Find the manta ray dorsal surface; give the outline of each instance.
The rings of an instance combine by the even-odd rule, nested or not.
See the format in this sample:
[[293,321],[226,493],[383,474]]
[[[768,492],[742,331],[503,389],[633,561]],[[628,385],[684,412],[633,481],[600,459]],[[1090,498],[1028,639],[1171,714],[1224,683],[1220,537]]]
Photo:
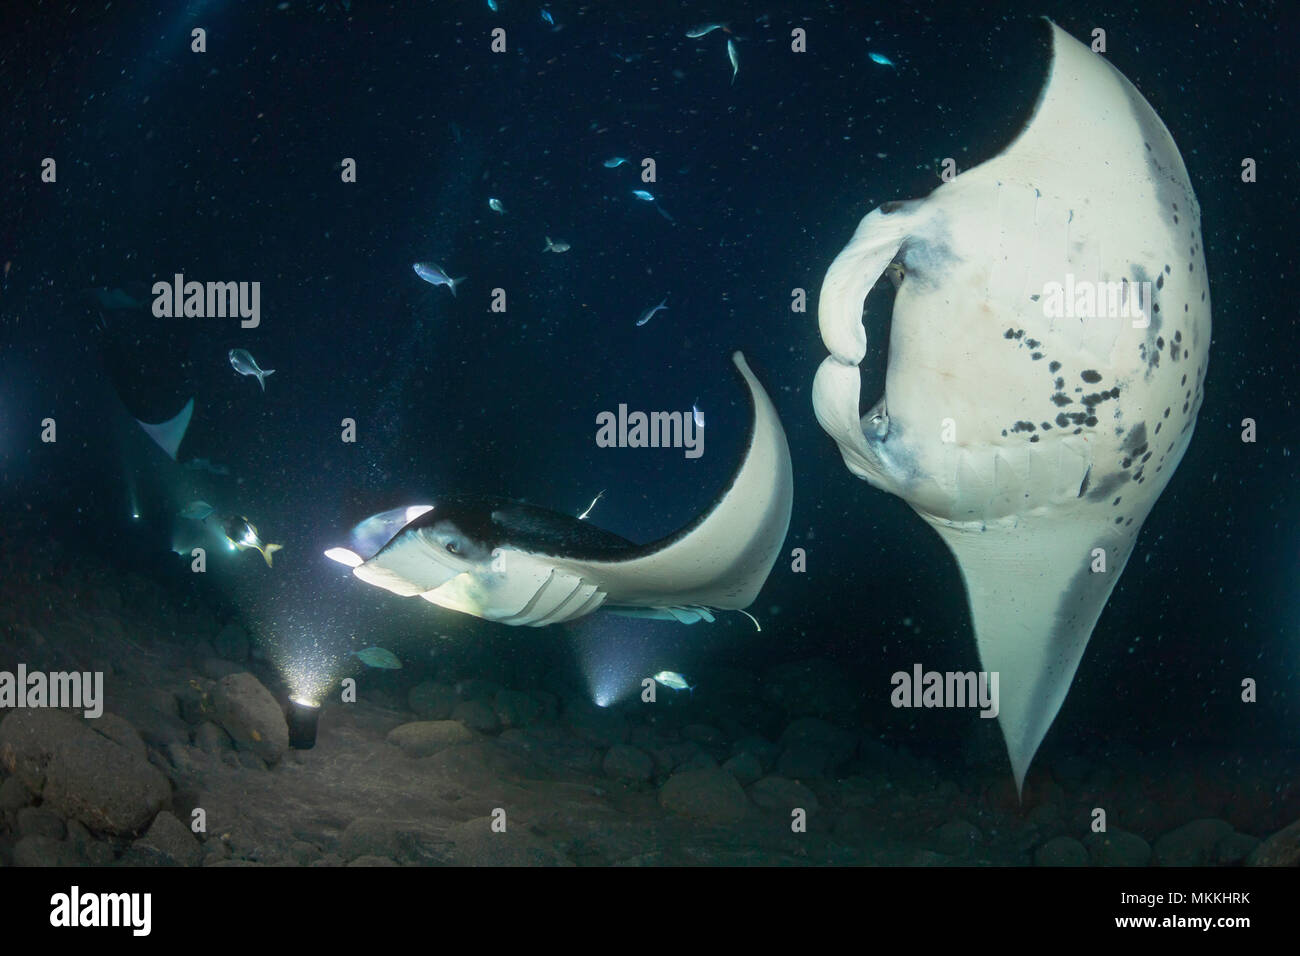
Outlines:
[[[830,354],[815,375],[813,401],[819,423],[836,440],[848,469],[876,487],[904,498],[945,539],[963,576],[983,669],[1000,675],[1000,722],[1018,789],[1067,692],[1096,622],[1134,547],[1139,529],[1190,443],[1208,364],[1210,304],[1197,204],[1183,161],[1167,129],[1137,89],[1106,60],[1051,23],[1052,63],[1031,120],[1006,150],[918,200],[886,203],[868,214],[827,272],[819,300],[820,333]],[[869,345],[861,319],[864,298],[885,270],[897,261],[905,275],[895,294],[884,395],[861,419],[859,369]]]
[[576,619],[603,607],[685,623],[713,619],[710,608],[741,609],[753,602],[775,563],[788,530],[792,505],[792,469],[787,441],[775,407],[739,351],[732,358],[749,395],[752,418],[742,457],[728,484],[707,510],[684,528],[656,542],[640,546],[576,517],[506,499],[477,496],[451,496],[374,515],[354,527],[347,545],[328,549],[326,556],[352,569],[356,578],[404,597],[417,596],[442,607],[511,625],[541,626]]

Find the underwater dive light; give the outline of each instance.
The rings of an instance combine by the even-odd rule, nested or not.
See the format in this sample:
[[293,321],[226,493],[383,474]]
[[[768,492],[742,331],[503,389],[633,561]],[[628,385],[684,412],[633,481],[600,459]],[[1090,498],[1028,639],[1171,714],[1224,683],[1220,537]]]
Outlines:
[[290,748],[300,750],[312,749],[316,741],[321,705],[301,697],[292,697],[289,702],[288,723]]

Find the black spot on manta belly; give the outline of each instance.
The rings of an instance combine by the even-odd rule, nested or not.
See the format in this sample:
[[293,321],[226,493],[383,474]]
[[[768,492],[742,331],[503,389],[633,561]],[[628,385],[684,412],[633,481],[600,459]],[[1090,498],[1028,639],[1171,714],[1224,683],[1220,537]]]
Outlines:
[[[1062,364],[1058,361],[1052,361],[1049,365],[1049,371],[1052,373],[1056,373],[1060,368]],[[1057,387],[1062,387],[1063,383]]]
[[1086,383],[1093,384],[1100,382],[1102,376],[1097,371],[1089,369],[1081,372],[1080,376]]
[[1130,480],[1129,472],[1119,471],[1110,473],[1101,478],[1087,496],[1090,501],[1101,501],[1112,496],[1121,486]]

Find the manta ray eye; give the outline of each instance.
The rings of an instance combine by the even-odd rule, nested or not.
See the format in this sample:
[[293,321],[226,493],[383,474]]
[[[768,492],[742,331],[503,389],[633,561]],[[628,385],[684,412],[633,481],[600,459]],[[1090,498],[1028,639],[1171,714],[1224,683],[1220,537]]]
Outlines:
[[460,551],[460,547],[457,541],[452,539],[445,542],[445,547],[446,551],[452,554],[458,554]]

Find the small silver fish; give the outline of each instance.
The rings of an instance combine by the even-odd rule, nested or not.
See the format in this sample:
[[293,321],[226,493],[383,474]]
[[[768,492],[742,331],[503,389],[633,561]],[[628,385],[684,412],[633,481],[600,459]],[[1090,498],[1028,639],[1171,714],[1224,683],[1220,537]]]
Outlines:
[[727,33],[731,33],[727,23],[716,23],[712,22],[698,25],[686,31],[685,36],[688,38],[697,39],[705,36],[717,29],[721,29]]
[[587,508],[578,516],[578,520],[585,520],[597,503],[604,495],[605,491],[601,490],[593,499]]
[[882,66],[897,68],[895,63],[891,59],[884,55],[876,52],[870,52],[869,57],[872,62]]
[[367,666],[372,668],[397,670],[402,668],[402,664],[399,658],[390,651],[376,646],[372,646],[359,651],[350,652],[351,656],[355,656]]
[[466,277],[452,279],[438,264],[427,262],[420,262],[413,265],[414,272],[423,280],[435,286],[446,285],[455,297],[457,285],[464,281]]
[[542,251],[546,252],[563,253],[572,249],[569,243],[562,241],[553,241],[548,235],[546,238],[546,245]]
[[632,194],[639,200],[650,202],[655,202],[655,197],[648,191],[641,189],[632,190]]
[[490,209],[499,214],[504,215],[506,211],[503,204],[499,198],[489,198],[488,203]]
[[261,370],[249,351],[242,349],[233,349],[227,354],[231,365],[240,375],[256,377],[263,391],[265,390],[264,378],[274,373],[274,369]]
[[738,55],[736,47],[733,40],[728,39],[727,44],[727,52],[733,71],[733,75],[731,81],[731,85],[733,85],[739,68]]
[[268,567],[273,567],[272,556],[276,551],[282,550],[282,545],[274,543],[265,542],[261,539],[257,529],[247,518],[241,515],[227,515],[218,517],[222,532],[232,549],[240,551],[251,549],[260,551]]
[[630,161],[623,157],[619,157],[615,156],[608,159],[603,162],[603,167],[612,169],[616,168]]
[[555,25],[552,14],[546,8],[542,8],[540,15],[544,22],[551,26]]
[[677,672],[671,671],[661,671],[653,675],[653,679],[664,686],[677,691],[685,690],[693,692],[694,686],[689,684],[684,676]]
[[644,311],[636,322],[637,327],[643,326],[650,321],[657,312],[666,309],[666,301],[667,295],[659,304]]

